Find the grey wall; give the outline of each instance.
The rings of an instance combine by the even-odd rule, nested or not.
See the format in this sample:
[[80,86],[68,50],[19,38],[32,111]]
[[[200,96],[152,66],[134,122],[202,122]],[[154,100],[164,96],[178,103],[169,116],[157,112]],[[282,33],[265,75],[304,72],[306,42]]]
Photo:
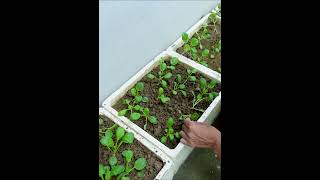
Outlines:
[[215,0],[211,1],[100,1],[99,4],[99,105],[101,106],[102,102],[125,82],[145,65],[154,57],[167,48],[185,31],[198,21],[201,16],[206,14],[216,6],[219,1]]

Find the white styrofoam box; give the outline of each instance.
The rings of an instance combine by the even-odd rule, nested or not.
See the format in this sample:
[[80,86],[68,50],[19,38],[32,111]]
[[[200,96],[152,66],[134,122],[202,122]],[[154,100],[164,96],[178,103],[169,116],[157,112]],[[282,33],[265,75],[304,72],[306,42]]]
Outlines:
[[99,114],[104,115],[114,122],[116,124],[125,129],[125,131],[130,132],[131,132],[134,134],[135,140],[137,140],[154,153],[163,161],[164,165],[162,169],[160,171],[155,178],[155,180],[172,180],[173,176],[173,168],[172,170],[173,165],[173,161],[164,153],[146,139],[141,136],[141,135],[137,133],[118,119],[119,118],[113,115],[105,109],[103,108],[99,108]]
[[[103,107],[117,117],[118,112],[112,107],[118,101],[139,81],[152,70],[159,65],[160,58],[169,56],[178,58],[179,62],[196,69],[201,73],[211,79],[214,79],[221,83],[221,78],[217,74],[212,71],[208,71],[205,67],[200,65],[196,62],[187,60],[185,57],[176,55],[175,53],[168,51],[164,51],[157,56],[149,63],[138,72],[130,79],[111,95],[103,102]],[[180,143],[173,149],[169,148],[163,144],[151,135],[135,124],[127,118],[123,116],[124,117],[118,117],[122,122],[132,128],[132,129],[143,137],[147,139],[156,146],[158,147],[171,158],[174,162],[174,174],[180,166],[191,152],[194,149],[181,143]],[[218,96],[214,100],[198,120],[200,122],[207,122],[212,123],[215,118],[216,118],[220,111],[221,99],[221,91]]]
[[[210,13],[209,13],[203,17],[194,25],[186,32],[190,38],[197,32],[201,29],[203,24],[206,23],[210,15]],[[166,50],[168,51],[172,51],[178,54],[176,51],[179,48],[184,45],[184,41],[182,39],[180,35],[179,38]],[[216,74],[218,75],[221,74],[217,72],[200,64],[198,65],[200,65],[207,69],[209,71],[211,71]],[[218,23],[221,23],[221,17],[219,16],[217,16]],[[184,56],[187,60],[187,61],[191,61],[195,62],[193,60],[188,58]],[[181,56],[183,56],[182,54]]]

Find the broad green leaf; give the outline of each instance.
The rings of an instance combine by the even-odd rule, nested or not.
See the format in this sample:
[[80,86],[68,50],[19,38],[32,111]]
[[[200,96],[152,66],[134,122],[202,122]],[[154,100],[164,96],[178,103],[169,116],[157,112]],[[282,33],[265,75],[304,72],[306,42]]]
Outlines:
[[144,108],[143,113],[147,116],[149,116],[150,111],[149,108]]
[[157,124],[157,118],[154,116],[150,116],[148,120],[149,120],[149,122],[153,124]]
[[190,81],[194,81],[192,82],[196,81],[196,77],[195,76],[191,76],[189,77]]
[[172,141],[174,140],[174,135],[173,134],[169,134],[169,138],[171,142]]
[[108,138],[112,138],[113,134],[112,130],[110,129],[108,129],[105,133],[105,137]]
[[144,84],[142,82],[138,82],[140,83],[137,83],[135,87],[137,91],[142,91],[144,88]]
[[116,130],[116,140],[118,141],[124,136],[125,132],[124,128],[120,127],[119,126]]
[[205,89],[207,87],[207,83],[206,79],[202,78],[200,78],[200,87],[201,89]]
[[178,58],[174,57],[172,57],[170,61],[171,65],[174,66],[177,64],[178,64]]
[[164,97],[166,96],[162,95],[160,97],[161,102],[164,103],[168,102],[170,99],[169,97]]
[[136,170],[140,170],[144,169],[147,163],[145,158],[140,158],[136,160],[134,166],[134,167]]
[[175,70],[175,66],[168,66],[169,69],[174,70]]
[[126,114],[127,110],[128,109],[123,109],[125,110],[122,110],[118,112],[118,116],[124,116]]
[[137,90],[134,88],[131,89],[131,94],[132,96],[136,96],[137,94]]
[[161,82],[163,88],[166,88],[167,86],[167,82],[163,80]]
[[144,102],[148,102],[149,101],[148,97],[146,97],[144,96],[142,100]]
[[134,109],[137,111],[139,111],[141,108],[141,106],[139,105],[135,105]]
[[168,73],[163,77],[166,79],[170,79],[172,77],[172,73]]
[[128,99],[124,99],[123,102],[123,104],[129,104],[131,101]]
[[122,154],[125,158],[126,162],[129,162],[127,163],[131,162],[133,156],[133,152],[130,150],[126,150],[122,152]]
[[110,157],[108,161],[111,166],[111,167],[117,164],[117,158],[115,156],[111,156],[113,157]]
[[214,92],[210,93],[209,96],[210,100],[212,100],[219,95],[218,93]]
[[202,55],[203,57],[207,57],[209,55],[209,51],[210,50],[206,49],[202,51]]
[[128,133],[126,133],[122,139],[125,143],[131,144],[133,142],[134,138],[134,134],[130,132]]
[[131,114],[130,119],[134,121],[138,120],[138,118],[139,120],[141,116],[140,113],[137,113],[135,112]]
[[214,86],[218,83],[214,80],[213,80],[208,84],[208,88],[211,88],[209,89],[216,87]]
[[174,133],[174,129],[170,127],[169,130],[169,134],[173,134]]
[[192,47],[191,50],[192,53],[197,53],[197,49],[194,47]]
[[185,44],[184,47],[184,52],[190,52],[191,50],[191,48],[189,44]]
[[152,74],[150,73],[146,76],[150,79],[154,79],[156,77]]
[[101,144],[110,148],[112,148],[114,146],[114,142],[113,142],[112,138],[109,138],[105,136],[103,137],[102,138],[100,141]]
[[166,70],[167,66],[166,63],[161,63],[160,66],[160,70],[162,71]]
[[176,77],[177,82],[179,82],[179,84],[182,80],[182,78],[180,74],[177,74]]
[[186,91],[181,90],[181,93],[184,94],[182,95],[186,97],[187,95]]
[[187,33],[185,32],[183,32],[182,35],[182,40],[185,42],[187,42],[189,38]]
[[172,127],[174,123],[174,121],[172,117],[171,117],[169,118],[168,118],[167,122],[167,126],[170,127]]
[[190,71],[194,74],[197,72],[197,69],[194,68]]
[[176,132],[175,135],[176,138],[179,139],[181,138],[179,137],[181,137],[179,132]]
[[111,172],[113,176],[116,176],[123,172],[125,169],[126,168],[122,165],[115,165],[117,166],[113,166]]
[[183,84],[180,84],[179,87],[179,89],[185,89],[187,87]]
[[159,88],[158,94],[161,95],[163,94],[164,90],[163,88]]
[[162,144],[163,143],[166,143],[167,139],[164,135],[161,139]]
[[192,38],[191,41],[191,46],[195,46],[194,47],[198,45],[199,43],[198,39],[194,38]]
[[99,177],[103,176],[105,173],[105,169],[104,165],[100,163],[99,166]]
[[201,116],[197,113],[193,113],[191,116],[191,120],[195,121],[196,120]]
[[139,103],[143,100],[143,97],[141,96],[135,96],[135,100],[138,104]]

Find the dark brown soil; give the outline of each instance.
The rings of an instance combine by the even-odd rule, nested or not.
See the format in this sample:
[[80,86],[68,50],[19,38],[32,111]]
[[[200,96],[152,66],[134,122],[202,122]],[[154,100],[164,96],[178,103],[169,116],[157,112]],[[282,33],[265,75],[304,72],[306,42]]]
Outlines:
[[[201,73],[196,73],[197,81],[193,82],[187,81],[186,85],[187,93],[187,97],[185,97],[180,93],[174,96],[172,93],[174,78],[173,76],[169,81],[167,90],[165,90],[165,95],[171,99],[167,104],[163,104],[158,100],[158,96],[159,82],[155,79],[151,80],[145,76],[141,80],[144,84],[144,91],[140,94],[149,98],[149,103],[141,103],[140,105],[144,107],[148,107],[150,110],[150,114],[157,117],[158,123],[157,125],[148,124],[146,131],[154,137],[160,141],[161,137],[165,134],[164,129],[168,127],[166,127],[166,122],[168,118],[172,117],[175,121],[174,128],[175,132],[181,132],[182,128],[183,121],[179,120],[181,114],[185,115],[190,114],[196,112],[200,115],[203,113],[192,109],[192,104],[193,96],[191,92],[193,89],[193,91],[197,88],[199,83],[198,81],[201,76]],[[171,72],[174,75],[181,74],[183,82],[187,77],[187,68],[181,64],[177,64],[175,70]],[[118,111],[128,108],[122,103],[122,99],[132,99],[130,92],[126,92],[128,93],[118,101],[113,107]],[[176,147],[179,142],[175,137],[175,141],[167,141],[166,146],[172,149]],[[199,109],[207,109],[211,102],[203,101],[196,106]],[[141,119],[133,122],[143,129],[145,121]],[[216,92],[220,92],[221,85],[220,83],[212,90]],[[153,74],[158,74],[159,70],[159,66],[152,70]],[[126,117],[129,118],[129,113],[127,113]],[[211,81],[207,78],[207,82]]]
[[[147,161],[147,165],[145,169],[144,170],[144,177],[141,178],[137,177],[137,171],[135,170],[132,171],[129,176],[131,180],[143,179],[146,180],[153,180],[160,171],[164,165],[164,164],[157,156],[138,141],[134,140],[133,144],[127,145],[129,144],[122,144],[118,151],[119,152],[116,156],[118,161],[118,164],[125,164],[125,161],[122,155],[122,151],[130,149],[132,152],[133,150],[134,155],[131,166],[133,166],[135,160],[141,157],[144,157]],[[108,149],[100,144],[99,145],[99,162],[107,166],[109,157],[111,157],[113,153]],[[104,122],[99,128],[101,129],[110,127],[115,124],[105,116],[100,116],[104,121]],[[100,140],[103,134],[99,134],[99,140]],[[117,179],[114,177],[112,177],[112,180],[113,180]]]
[[[217,23],[213,28],[213,24],[212,22],[207,24],[211,26],[206,27],[211,34],[211,36],[210,38],[205,40],[201,40],[201,44],[203,45],[203,48],[201,51],[200,46],[197,47],[198,55],[199,56],[201,57],[201,53],[203,49],[207,49],[209,49],[211,53],[212,46],[216,44],[221,38],[221,27],[220,23]],[[220,72],[221,68],[221,53],[217,53],[214,58],[211,58],[210,56],[206,58],[202,58],[207,62],[209,68],[218,72]],[[183,46],[179,48],[178,47],[177,52],[195,61],[190,55],[183,52],[183,50],[184,46]],[[203,30],[203,28],[201,28],[198,33],[200,35]],[[216,28],[217,32],[213,31],[215,30],[213,29]],[[193,35],[190,39],[193,37],[197,36],[195,35]]]

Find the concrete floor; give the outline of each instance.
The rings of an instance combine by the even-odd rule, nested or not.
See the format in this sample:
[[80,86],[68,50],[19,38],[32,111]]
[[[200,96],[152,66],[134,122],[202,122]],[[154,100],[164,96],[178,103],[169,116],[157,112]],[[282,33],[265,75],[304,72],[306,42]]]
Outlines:
[[182,164],[180,168],[174,177],[173,180],[219,180],[221,179],[220,166],[220,160],[217,159],[212,151],[208,149],[202,149],[198,148],[200,149],[194,149],[183,165]]

